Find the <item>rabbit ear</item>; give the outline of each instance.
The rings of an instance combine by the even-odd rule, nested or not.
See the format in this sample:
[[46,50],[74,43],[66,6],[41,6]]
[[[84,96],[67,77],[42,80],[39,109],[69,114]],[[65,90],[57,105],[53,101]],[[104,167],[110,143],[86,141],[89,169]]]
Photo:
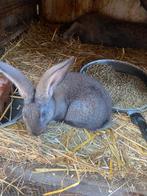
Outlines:
[[38,98],[46,98],[51,97],[55,88],[64,78],[67,72],[70,65],[74,62],[75,58],[73,57],[72,57],[68,59],[56,65],[55,65],[45,72],[41,78],[38,84],[36,90],[36,94],[34,95]]
[[8,64],[1,61],[0,62],[0,73],[4,74],[18,89],[20,94],[25,100],[25,101],[27,100],[31,100],[33,98],[34,94],[34,89],[32,84],[25,76],[22,72]]

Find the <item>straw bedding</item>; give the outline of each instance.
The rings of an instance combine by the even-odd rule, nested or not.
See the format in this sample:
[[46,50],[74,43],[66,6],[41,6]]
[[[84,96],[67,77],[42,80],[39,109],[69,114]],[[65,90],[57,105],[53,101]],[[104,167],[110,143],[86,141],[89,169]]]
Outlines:
[[[95,134],[90,134],[87,130],[77,129],[63,123],[58,123],[52,122],[48,127],[48,132],[38,137],[31,136],[26,130],[23,123],[19,122],[15,125],[0,129],[0,156],[5,158],[6,162],[10,162],[23,163],[28,162],[32,164],[40,164],[45,168],[47,164],[50,164],[57,168],[62,167],[73,171],[73,174],[78,174],[80,181],[87,174],[99,174],[104,177],[111,192],[126,186],[130,190],[136,190],[135,182],[142,182],[141,190],[147,191],[147,185],[145,182],[147,178],[147,172],[145,172],[147,167],[147,145],[136,126],[131,123],[129,117],[121,114],[113,115],[113,118],[116,122],[115,126],[111,129],[104,131],[100,131]],[[111,48],[95,45],[91,45],[81,44],[77,41],[64,42],[57,34],[58,26],[51,29],[50,26],[39,24],[32,24],[27,33],[23,35],[16,41],[8,46],[6,53],[0,58],[3,60],[22,70],[35,85],[44,71],[45,71],[54,64],[72,55],[78,58],[77,59],[71,70],[78,71],[83,64],[88,62],[88,61],[100,58],[113,58],[121,60],[126,60],[135,64],[147,71],[146,63],[147,61],[147,51],[143,50],[123,49]],[[0,182],[4,183],[5,175],[3,167],[1,167],[1,178]],[[147,119],[147,113],[143,113],[144,117]],[[126,183],[122,182],[124,178]]]

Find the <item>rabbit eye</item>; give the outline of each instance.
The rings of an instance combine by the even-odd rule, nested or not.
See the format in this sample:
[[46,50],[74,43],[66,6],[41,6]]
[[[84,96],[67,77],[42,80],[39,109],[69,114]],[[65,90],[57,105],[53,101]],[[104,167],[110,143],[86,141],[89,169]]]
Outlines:
[[46,114],[46,112],[44,110],[42,113],[42,116],[45,116]]

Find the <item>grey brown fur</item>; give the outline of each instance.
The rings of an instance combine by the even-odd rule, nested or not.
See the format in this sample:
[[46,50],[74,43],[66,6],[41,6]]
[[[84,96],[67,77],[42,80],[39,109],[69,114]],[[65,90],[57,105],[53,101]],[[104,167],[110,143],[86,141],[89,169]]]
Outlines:
[[140,0],[141,6],[143,6],[144,9],[147,10],[147,0]]
[[59,121],[63,121],[68,124],[76,127],[85,128],[91,131],[94,131],[98,129],[103,129],[111,125],[111,116],[112,110],[111,99],[109,95],[104,88],[99,82],[92,78],[86,75],[80,73],[72,72],[67,73],[69,66],[74,62],[74,58],[72,57],[58,64],[47,70],[41,78],[35,90],[33,86],[29,80],[17,69],[3,62],[0,62],[0,71],[8,77],[18,88],[21,95],[24,99],[23,116],[24,122],[28,130],[35,135],[39,135],[45,131],[49,122],[53,120]]
[[79,37],[80,41],[84,43],[99,44],[97,43],[102,44],[107,46],[120,47],[141,48],[147,48],[147,24],[142,24],[130,22],[121,21],[103,16],[102,16],[97,13],[88,13],[82,16],[81,16],[73,22],[69,28],[63,33],[63,38],[65,39],[69,39],[72,37]]

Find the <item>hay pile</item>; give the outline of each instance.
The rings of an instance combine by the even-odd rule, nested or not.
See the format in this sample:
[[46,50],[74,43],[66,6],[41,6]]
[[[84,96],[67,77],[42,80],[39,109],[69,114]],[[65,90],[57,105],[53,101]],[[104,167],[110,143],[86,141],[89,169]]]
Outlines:
[[[147,185],[144,183],[147,178],[147,172],[145,173],[147,166],[147,144],[142,137],[138,128],[131,123],[129,118],[125,115],[119,114],[114,116],[114,120],[118,123],[113,128],[105,131],[98,132],[95,134],[89,134],[86,130],[73,128],[63,123],[51,123],[48,127],[49,132],[39,137],[30,136],[26,130],[23,123],[19,122],[15,125],[0,129],[0,156],[4,158],[8,162],[24,163],[28,162],[32,164],[40,164],[45,167],[49,164],[57,168],[61,167],[70,170],[79,175],[79,181],[87,174],[99,174],[104,177],[109,188],[109,191],[114,191],[125,186],[129,186],[133,190],[137,189],[131,180],[139,182],[140,180],[142,183],[141,189],[147,191]],[[51,32],[49,27],[39,23],[34,25],[32,25],[27,33],[22,36],[17,42],[11,44],[2,58],[4,60],[16,67],[20,69],[36,84],[42,73],[54,64],[72,55],[78,58],[72,69],[78,71],[83,64],[88,62],[88,61],[100,58],[113,58],[121,60],[126,60],[140,66],[147,71],[146,61],[147,63],[147,51],[141,50],[106,48],[102,46],[81,44],[77,41],[64,42],[56,33],[56,29]],[[3,182],[5,175],[4,173],[1,177],[1,182]],[[122,179],[126,179],[126,183],[122,183]],[[147,121],[147,113],[144,113],[145,117]],[[128,180],[132,186],[128,185]]]

